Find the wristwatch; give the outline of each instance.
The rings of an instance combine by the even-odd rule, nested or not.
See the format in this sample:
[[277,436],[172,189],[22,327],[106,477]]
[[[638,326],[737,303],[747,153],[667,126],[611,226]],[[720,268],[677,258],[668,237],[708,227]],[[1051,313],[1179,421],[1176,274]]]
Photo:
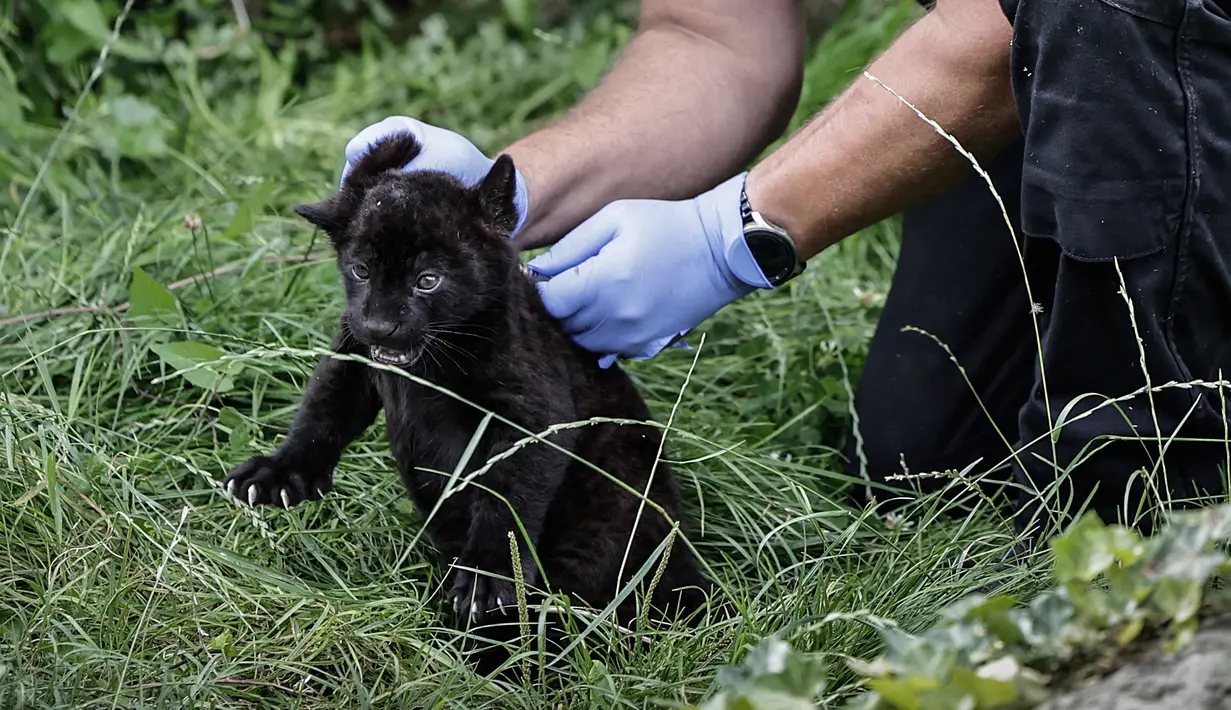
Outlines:
[[795,243],[784,229],[768,221],[759,213],[752,210],[745,190],[741,188],[740,203],[744,239],[753,258],[772,288],[776,288],[797,276],[805,269],[806,263],[798,258]]

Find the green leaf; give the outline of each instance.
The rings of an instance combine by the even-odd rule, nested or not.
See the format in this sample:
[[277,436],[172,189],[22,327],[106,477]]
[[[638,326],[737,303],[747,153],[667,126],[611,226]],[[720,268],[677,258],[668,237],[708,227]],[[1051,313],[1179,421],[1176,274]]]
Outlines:
[[[953,651],[952,658],[955,663],[965,664],[986,662],[999,652],[1000,644],[995,636],[989,633],[981,622],[964,619],[958,622],[938,625],[927,632],[924,637],[931,646]],[[948,669],[942,666],[937,668],[935,672],[943,675]],[[946,654],[937,654],[937,659],[944,659]],[[918,672],[918,666],[907,669]],[[930,649],[923,652],[930,653]]]
[[1108,531],[1096,513],[1090,512],[1085,515],[1061,535],[1053,540],[1052,547],[1055,557],[1055,579],[1059,584],[1090,583],[1118,560],[1116,554],[1123,544],[1116,533]]
[[228,406],[222,408],[219,413],[218,423],[229,431],[228,440],[228,450],[234,453],[241,453],[251,438],[251,428],[248,423],[237,410]]
[[152,350],[159,355],[163,362],[178,371],[191,383],[205,389],[221,393],[229,391],[233,386],[233,378],[241,369],[238,363],[228,362],[219,362],[227,353],[214,347],[195,341],[177,341],[152,345]]
[[143,127],[155,121],[160,115],[159,110],[152,104],[136,97],[129,95],[123,95],[109,101],[111,114],[120,125]]
[[501,0],[507,18],[511,24],[523,33],[530,33],[533,29],[535,17],[538,9],[538,0]]
[[1138,617],[1131,620],[1116,631],[1116,640],[1119,645],[1126,646],[1137,638],[1143,629],[1145,621],[1143,617]]
[[107,20],[97,0],[59,0],[57,4],[59,11],[65,20],[75,28],[95,42],[100,47],[108,41],[110,33]]
[[0,128],[10,129],[24,122],[23,112],[29,109],[32,105],[28,98],[19,91],[17,74],[0,48]]
[[823,690],[827,682],[827,671],[821,659],[796,653],[786,641],[772,637],[764,640],[749,652],[740,668],[720,668],[716,681],[730,692],[725,705],[715,706],[728,708],[741,707],[738,702],[750,702],[749,707],[759,710],[773,708],[811,710],[813,706],[812,700]]
[[128,318],[134,322],[148,321],[167,324],[178,321],[178,313],[176,300],[172,293],[152,278],[140,267],[134,266],[130,285]]
[[208,646],[209,649],[221,652],[226,658],[233,658],[238,655],[238,650],[235,646],[233,633],[229,628],[221,634],[210,639]]
[[246,423],[241,414],[234,407],[226,406],[219,411],[218,420],[219,423],[231,430],[244,426]]
[[1160,581],[1151,596],[1152,603],[1164,614],[1179,625],[1194,618],[1200,607],[1205,580],[1201,577],[1191,579],[1165,579]]
[[1022,642],[1023,634],[1019,626],[1008,612],[1013,609],[1018,600],[1014,597],[1007,595],[996,595],[971,608],[967,612],[967,617],[982,622],[987,629],[1002,642],[1006,644],[1017,644]]
[[[895,628],[888,628],[881,631],[885,644],[885,660],[899,668],[902,674],[915,674],[931,677],[944,677],[956,663],[957,651],[955,647],[937,643],[931,639],[913,636]],[[937,629],[942,635],[945,629]]]
[[250,231],[258,214],[269,203],[276,183],[270,179],[265,179],[251,195],[238,206],[235,216],[222,234],[220,239],[233,239]]
[[903,710],[920,710],[921,706],[920,696],[923,692],[939,688],[939,682],[934,678],[916,675],[897,678],[877,678],[871,679],[867,682],[868,686],[896,708]]
[[48,61],[54,64],[64,66],[76,61],[80,56],[97,48],[96,43],[89,37],[71,25],[63,21],[49,23],[42,33],[46,48],[45,55]]
[[136,96],[124,94],[106,98],[89,124],[89,132],[97,147],[109,156],[142,159],[156,158],[165,155],[168,150],[167,139],[171,125],[156,106]]
[[1064,587],[1043,593],[1034,598],[1025,611],[1015,615],[1019,628],[1023,631],[1024,642],[1035,650],[1036,655],[1053,656],[1067,652],[1068,648],[1080,635],[1080,630],[1075,622],[1076,610]]
[[573,54],[570,61],[571,74],[578,85],[588,89],[597,83],[610,64],[610,48],[606,42],[596,41],[587,44],[584,49]]
[[1174,632],[1174,637],[1167,643],[1165,647],[1168,653],[1175,653],[1190,643],[1196,634],[1198,623],[1197,618],[1190,618],[1183,622],[1175,625]]
[[1016,685],[1013,681],[1018,675],[1018,665],[1011,657],[1006,657],[999,664],[1011,668],[1009,679],[980,676],[967,668],[954,668],[953,684],[965,694],[973,697],[978,708],[992,708],[1008,704],[1017,697]]
[[593,660],[590,664],[587,674],[587,684],[590,689],[589,697],[590,701],[589,707],[593,710],[604,708],[614,707],[613,699],[619,697],[619,692],[607,668],[601,661]]

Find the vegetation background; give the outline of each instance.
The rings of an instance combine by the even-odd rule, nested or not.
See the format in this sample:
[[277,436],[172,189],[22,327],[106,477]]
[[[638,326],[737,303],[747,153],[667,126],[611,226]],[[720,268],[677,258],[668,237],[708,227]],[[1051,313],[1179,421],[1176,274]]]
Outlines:
[[[574,647],[559,659],[526,647],[524,683],[476,678],[457,654],[461,639],[440,614],[441,580],[428,563],[413,512],[375,427],[343,458],[335,492],[322,502],[287,511],[247,509],[224,497],[217,484],[231,466],[277,443],[332,329],[341,300],[334,266],[318,236],[287,207],[317,199],[336,185],[346,141],[371,121],[402,113],[459,131],[490,152],[559,115],[595,84],[631,34],[636,2],[287,0],[4,0],[0,3],[0,503],[0,707],[621,708],[699,704],[743,677],[726,669],[750,659],[764,676],[784,673],[777,640],[790,643],[793,702],[772,707],[837,707],[864,681],[843,661],[877,655],[886,629],[922,630],[952,601],[987,585],[1027,594],[1045,581],[1039,564],[998,565],[1013,531],[974,495],[971,514],[949,519],[938,496],[918,498],[891,516],[850,506],[838,448],[850,427],[849,399],[892,274],[899,239],[896,219],[878,225],[833,248],[788,289],[743,300],[706,323],[698,352],[675,351],[629,366],[660,421],[671,423],[666,449],[686,494],[692,536],[741,613],[695,632],[638,627],[632,643],[594,617],[581,617]],[[806,3],[813,33],[803,94],[792,129],[826,103],[919,12],[915,0],[850,0],[841,12],[824,0]],[[544,670],[567,675],[567,690],[558,695],[539,682]],[[590,652],[600,647],[615,655],[604,664]]]

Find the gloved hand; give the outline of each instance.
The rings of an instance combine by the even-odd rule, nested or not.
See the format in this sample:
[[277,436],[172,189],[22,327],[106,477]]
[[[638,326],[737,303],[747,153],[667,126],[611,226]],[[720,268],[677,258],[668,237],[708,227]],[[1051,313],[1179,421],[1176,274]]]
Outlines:
[[[406,170],[436,170],[450,174],[468,185],[475,185],[488,173],[494,162],[480,151],[468,140],[459,134],[404,116],[393,116],[364,128],[345,147],[346,162],[341,179],[345,179],[356,161],[376,142],[394,133],[412,133],[422,145],[420,153],[406,166]],[[519,171],[515,170],[517,194],[514,198],[519,217],[514,236],[525,222],[528,208],[528,192],[525,180]]]
[[746,176],[744,172],[693,199],[680,201],[622,200],[609,204],[527,265],[533,270],[551,278],[538,284],[545,306],[580,346],[600,354],[600,366],[607,368],[619,357],[648,359],[725,306],[758,288],[771,287],[744,241],[739,201]]

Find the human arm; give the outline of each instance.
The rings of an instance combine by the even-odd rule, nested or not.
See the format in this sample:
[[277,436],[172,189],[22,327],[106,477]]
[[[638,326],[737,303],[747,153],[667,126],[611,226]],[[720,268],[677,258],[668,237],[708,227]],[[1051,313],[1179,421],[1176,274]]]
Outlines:
[[[651,358],[677,333],[689,330],[727,304],[768,283],[755,267],[749,274],[750,255],[743,241],[738,197],[744,182],[742,174],[691,200],[672,202],[638,200],[613,203],[585,222],[530,265],[553,279],[540,287],[547,306],[579,343],[594,352]],[[806,259],[860,229],[947,189],[966,173],[967,163],[943,138],[883,88],[860,77],[825,110],[747,176],[750,206],[792,234],[801,257]],[[978,156],[994,154],[1020,134],[1010,86],[1011,27],[995,0],[939,0],[935,8],[901,35],[867,70],[921,109]]]
[[529,184],[530,215],[515,239],[524,250],[550,244],[609,202],[625,198],[683,199],[707,190],[749,162],[785,128],[798,100],[802,76],[804,29],[796,0],[643,0],[637,32],[609,72],[587,97],[557,122],[518,141],[506,148]]
[[[791,234],[804,260],[859,230],[950,189],[969,173],[970,164],[952,145],[886,89],[860,76],[829,107],[748,173],[746,189],[751,207]],[[903,33],[891,47],[867,69],[954,137],[978,159],[995,155],[1021,133],[1010,85],[1009,60],[1012,29],[996,0],[939,0],[934,9]]]
[[[517,167],[519,221],[515,241],[524,250],[554,242],[604,205],[619,198],[646,197],[681,200],[710,188],[751,160],[784,130],[798,99],[802,74],[804,31],[796,0],[644,0],[636,33],[597,88],[558,121],[506,147]],[[371,144],[399,130],[413,132],[424,147],[407,169],[440,169],[470,183],[483,177],[493,162],[460,134],[404,116],[393,116],[365,128],[347,144],[345,174]]]

